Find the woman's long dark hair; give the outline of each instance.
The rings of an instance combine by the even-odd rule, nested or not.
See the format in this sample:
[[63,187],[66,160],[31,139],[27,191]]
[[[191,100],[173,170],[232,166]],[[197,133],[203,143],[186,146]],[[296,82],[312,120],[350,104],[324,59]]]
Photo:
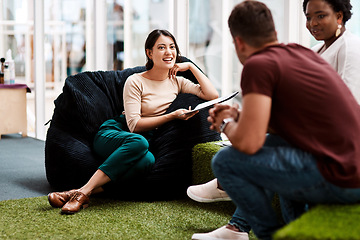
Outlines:
[[145,65],[147,70],[148,70],[152,69],[154,64],[153,62],[148,56],[146,52],[147,49],[152,50],[152,49],[156,42],[158,38],[162,35],[172,38],[172,39],[174,42],[177,52],[176,58],[176,62],[180,62],[180,52],[175,38],[169,31],[160,29],[155,29],[149,34],[145,42],[145,52],[147,60],[146,65]]
[[[335,12],[343,11],[343,21],[344,25],[350,19],[352,15],[351,11],[352,7],[350,0],[325,0],[332,8]],[[304,0],[303,3],[303,11],[306,15],[306,9],[307,5],[310,0]]]

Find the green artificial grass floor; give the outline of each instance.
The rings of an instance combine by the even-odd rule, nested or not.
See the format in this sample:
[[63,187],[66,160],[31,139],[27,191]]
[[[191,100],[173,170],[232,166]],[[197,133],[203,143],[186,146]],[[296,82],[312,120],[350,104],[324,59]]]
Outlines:
[[284,240],[288,239],[295,240],[344,240],[342,239],[351,240],[360,240],[360,229],[359,225],[360,221],[360,204],[356,204],[352,205],[320,205],[310,210],[299,218],[278,231],[273,238],[279,240]]
[[[74,215],[60,215],[60,209],[52,208],[48,203],[46,196],[41,197],[12,200],[0,201],[0,239],[149,239],[153,240],[158,239],[191,239],[192,234],[200,232],[209,232],[228,223],[235,208],[231,202],[214,203],[208,204],[198,203],[188,199],[171,201],[145,202],[135,202],[114,200],[110,199],[92,198],[90,204],[89,208],[85,209]],[[252,235],[250,239],[256,239]]]

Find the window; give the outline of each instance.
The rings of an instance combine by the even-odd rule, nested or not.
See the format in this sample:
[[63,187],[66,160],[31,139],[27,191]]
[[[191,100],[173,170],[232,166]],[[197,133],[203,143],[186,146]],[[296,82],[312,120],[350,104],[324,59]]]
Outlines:
[[[227,24],[227,20],[233,6],[243,0],[78,0],[45,0],[41,1],[27,0],[2,0],[0,4],[0,57],[5,57],[7,49],[11,49],[16,69],[16,82],[25,83],[35,90],[31,94],[27,94],[28,102],[28,135],[35,135],[35,121],[38,117],[35,110],[35,95],[45,93],[46,101],[42,104],[45,111],[45,122],[51,118],[54,107],[53,101],[60,93],[66,77],[72,74],[87,70],[120,70],[124,68],[144,65],[146,60],[144,48],[144,42],[149,32],[156,28],[169,29],[177,39],[182,54],[196,63],[210,78],[222,96],[240,90],[240,81],[242,67],[237,58]],[[272,11],[280,42],[296,42],[310,47],[317,43],[307,30],[305,26],[305,19],[302,9],[302,0],[262,0]],[[34,32],[34,3],[43,2],[44,14],[44,38],[45,84],[44,89],[34,89]],[[351,1],[353,15],[345,27],[360,37],[360,1]],[[236,101],[241,101],[240,94]]]

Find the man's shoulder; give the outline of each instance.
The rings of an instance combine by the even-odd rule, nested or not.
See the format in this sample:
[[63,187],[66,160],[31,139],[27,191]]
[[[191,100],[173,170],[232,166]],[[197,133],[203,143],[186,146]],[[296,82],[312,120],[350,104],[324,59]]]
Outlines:
[[305,53],[314,54],[314,50],[313,50],[309,48],[304,46],[297,43],[289,43],[285,45],[286,50],[287,49],[290,49],[297,52],[301,52]]
[[295,43],[289,43],[287,44],[282,44],[278,51],[279,51],[278,55],[281,60],[286,61],[290,58],[291,59],[297,60],[312,59],[318,59],[321,57],[311,49],[302,45]]
[[281,58],[288,53],[295,52],[313,53],[314,52],[310,49],[299,44],[295,43],[289,43],[287,44],[281,43],[273,45],[267,47],[260,51],[254,54],[252,57],[261,59],[265,56],[271,56],[270,59],[275,57],[276,60],[276,56],[280,58]]
[[279,72],[281,74],[285,72],[288,73],[293,71],[295,72],[299,69],[304,68],[308,69],[313,69],[323,67],[325,60],[322,59],[321,56],[316,53],[310,49],[298,44],[294,43],[290,43],[288,44],[282,44],[274,45],[265,49],[257,54],[253,55],[245,62],[244,66],[244,70],[254,73],[258,74],[260,69],[262,69],[262,72],[271,72],[271,74],[275,75]]

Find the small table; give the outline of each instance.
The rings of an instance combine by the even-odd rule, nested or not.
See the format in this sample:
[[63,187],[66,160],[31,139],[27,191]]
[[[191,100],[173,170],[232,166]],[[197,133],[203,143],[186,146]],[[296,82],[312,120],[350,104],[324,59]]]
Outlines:
[[0,140],[2,134],[21,133],[23,137],[27,136],[27,117],[26,106],[27,108],[26,99],[26,93],[31,91],[29,87],[25,84],[0,84]]

